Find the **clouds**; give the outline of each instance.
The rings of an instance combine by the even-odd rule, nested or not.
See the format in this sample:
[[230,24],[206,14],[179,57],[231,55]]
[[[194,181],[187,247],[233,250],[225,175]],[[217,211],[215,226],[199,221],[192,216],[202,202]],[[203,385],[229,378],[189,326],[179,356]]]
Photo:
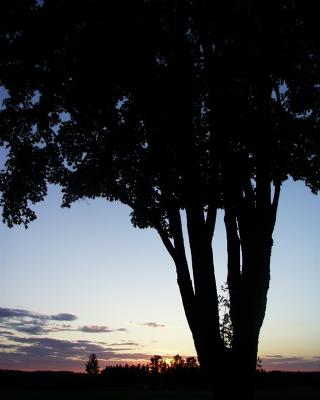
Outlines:
[[2,320],[8,318],[13,318],[30,317],[32,313],[28,311],[25,310],[15,309],[4,308],[0,307],[0,320]]
[[298,370],[303,371],[315,371],[320,370],[320,356],[314,356],[309,358],[300,356],[287,356],[276,354],[278,355],[267,355],[261,357],[262,363],[262,367],[267,370],[279,370],[294,371]]
[[83,371],[85,362],[91,353],[96,353],[103,367],[107,361],[109,364],[123,363],[148,362],[150,355],[138,351],[144,346],[132,340],[120,340],[110,343],[81,339],[76,340],[55,338],[59,332],[78,332],[77,336],[82,333],[89,336],[91,340],[93,334],[110,334],[116,332],[127,334],[127,328],[115,328],[105,325],[76,325],[77,315],[66,313],[50,315],[17,308],[1,308],[0,310],[0,368],[11,369],[36,370],[42,369],[51,370],[68,370]]
[[140,345],[136,342],[132,341],[124,341],[119,343],[112,343],[111,346],[138,346]]
[[33,312],[28,310],[11,308],[4,308],[0,307],[0,329],[7,329],[10,331],[1,331],[5,334],[10,334],[11,330],[29,335],[42,335],[55,332],[68,331],[79,331],[85,333],[109,333],[118,331],[121,332],[126,332],[126,328],[118,328],[114,329],[107,326],[94,325],[74,326],[70,324],[62,324],[62,322],[73,322],[79,318],[76,315],[68,313],[62,313],[51,315],[44,314]]
[[73,321],[77,319],[77,316],[72,314],[66,313],[61,313],[53,315],[49,315],[37,313],[23,309],[7,308],[0,307],[0,321],[6,319],[32,319],[41,320],[64,321]]
[[[41,337],[22,337],[12,335],[9,339],[9,343],[5,344],[0,344],[0,368],[5,368],[30,370],[41,369],[64,370],[72,369],[73,370],[83,371],[85,362],[88,358],[89,354],[96,353],[102,367],[104,367],[106,362],[110,363],[129,362],[147,362],[151,356],[145,354],[136,352],[137,343],[133,342],[121,342],[127,347],[121,349],[112,347],[115,345],[101,344],[87,340],[70,340]],[[131,353],[132,350],[136,351]]]
[[112,329],[111,328],[107,326],[91,325],[90,326],[86,325],[85,326],[79,327],[77,330],[88,333],[107,333],[121,331],[119,332],[124,332],[128,331],[124,328]]
[[50,319],[56,321],[73,321],[77,319],[77,316],[76,316],[72,314],[65,313],[61,313],[59,314],[58,314],[50,316]]
[[[41,337],[24,337],[14,336],[10,338],[10,343],[0,345],[0,364],[1,368],[18,368],[30,370],[39,369],[69,369],[84,370],[84,364],[90,353],[96,353],[99,360],[103,367],[106,361],[113,362],[132,362],[136,360],[148,360],[149,356],[142,353],[120,353],[119,349],[115,349],[112,345],[108,346],[87,340],[66,340]],[[135,350],[135,345],[124,350]],[[128,347],[129,342],[125,343]]]
[[19,332],[28,334],[37,335],[43,334],[49,331],[51,330],[49,329],[45,329],[44,325],[43,323],[35,322],[27,322],[27,324],[24,322],[17,323],[13,322],[7,323],[7,327]]
[[[85,363],[90,353],[96,353],[102,368],[107,364],[132,363],[148,363],[151,356],[145,352],[145,347],[136,341],[128,339],[128,329],[121,327],[112,327],[106,324],[92,324],[80,325],[77,316],[69,313],[43,314],[18,308],[0,308],[0,368],[9,369],[38,370],[66,370],[83,371]],[[279,354],[262,356],[262,367],[267,370],[310,371],[320,370],[320,355],[317,354],[313,357],[290,356]],[[165,328],[169,326],[153,321],[130,323],[147,330],[161,328]],[[104,339],[108,337],[112,339]]]
[[156,323],[154,322],[139,322],[141,323],[137,323],[140,325],[152,328],[164,328],[165,326],[166,325]]
[[4,328],[31,335],[39,335],[54,331],[60,328],[54,323],[59,322],[73,321],[77,319],[77,316],[69,313],[62,313],[51,315],[43,314],[23,309],[11,308],[6,308],[0,307],[0,326],[2,329]]

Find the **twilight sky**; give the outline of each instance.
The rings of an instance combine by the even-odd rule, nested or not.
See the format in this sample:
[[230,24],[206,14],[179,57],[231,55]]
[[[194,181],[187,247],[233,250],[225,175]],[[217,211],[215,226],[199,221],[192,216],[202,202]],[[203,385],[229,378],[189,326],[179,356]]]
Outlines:
[[[84,364],[90,353],[95,352],[103,368],[107,363],[148,362],[151,355],[171,356],[177,354],[186,356],[195,354],[192,338],[186,322],[176,280],[175,267],[155,231],[135,229],[130,225],[130,209],[118,203],[108,203],[103,199],[78,201],[69,209],[60,209],[61,195],[59,188],[51,186],[46,200],[35,207],[38,218],[27,230],[18,226],[10,229],[0,222],[0,368],[21,369],[84,370]],[[274,237],[271,272],[271,280],[266,317],[261,331],[259,353],[264,369],[281,369],[320,370],[320,241],[320,198],[313,195],[302,183],[290,181],[283,185]],[[220,213],[214,238],[214,253],[218,286],[226,282],[226,247],[222,212]],[[6,94],[0,86],[0,101]],[[3,164],[3,153],[0,152],[0,169]]]
[[[36,206],[38,218],[26,231],[23,227],[8,228],[0,224],[0,276],[0,368],[27,369],[84,370],[84,363],[90,353],[96,352],[102,368],[108,363],[147,362],[152,354],[169,355],[195,355],[192,339],[185,319],[176,281],[174,265],[154,230],[136,230],[129,223],[130,209],[118,203],[108,203],[103,200],[78,201],[71,209],[60,209],[61,195],[58,187],[50,187],[49,195],[44,202]],[[259,352],[264,368],[281,369],[320,370],[320,296],[319,292],[320,270],[319,230],[320,224],[320,198],[313,195],[300,183],[288,182],[283,188],[275,233],[272,259],[271,284],[266,318],[261,333]],[[224,230],[221,212],[214,241],[217,279],[220,286],[226,279],[226,256]]]

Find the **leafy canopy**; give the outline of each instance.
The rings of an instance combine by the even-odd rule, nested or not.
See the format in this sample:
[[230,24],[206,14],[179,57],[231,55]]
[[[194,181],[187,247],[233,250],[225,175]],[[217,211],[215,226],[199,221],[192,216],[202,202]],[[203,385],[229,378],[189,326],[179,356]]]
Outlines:
[[119,200],[133,208],[132,223],[140,227],[156,227],[171,236],[170,221],[173,211],[197,203],[205,214],[211,208],[223,207],[230,191],[239,202],[244,197],[255,204],[256,179],[260,169],[268,181],[278,185],[289,177],[303,180],[316,193],[320,186],[319,117],[320,82],[319,77],[319,26],[316,16],[308,2],[286,0],[266,2],[244,1],[204,2],[160,0],[110,1],[80,0],[10,1],[1,1],[0,24],[0,81],[9,93],[0,115],[0,145],[6,149],[7,161],[0,180],[4,221],[11,226],[16,223],[27,224],[36,217],[29,205],[44,199],[48,182],[60,184],[63,189],[65,206],[82,197],[103,197],[110,201]]

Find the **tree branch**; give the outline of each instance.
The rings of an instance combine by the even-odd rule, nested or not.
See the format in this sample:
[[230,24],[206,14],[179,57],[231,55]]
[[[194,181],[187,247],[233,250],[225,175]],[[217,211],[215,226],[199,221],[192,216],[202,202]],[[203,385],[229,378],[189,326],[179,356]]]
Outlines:
[[[174,246],[176,253],[176,257],[186,265],[188,264],[187,261],[184,242],[182,227],[181,218],[179,210],[176,208],[170,207],[170,210],[168,210],[169,222],[170,226],[170,230],[172,234],[174,241]],[[189,269],[187,269],[189,277],[190,277],[189,273]]]
[[208,208],[206,220],[206,225],[208,233],[208,237],[210,244],[212,241],[216,223],[217,209],[216,205],[212,204],[210,204]]
[[228,265],[228,283],[230,290],[239,285],[240,279],[240,241],[238,233],[238,228],[235,214],[231,207],[225,207],[225,217],[224,217],[227,239]]
[[239,327],[239,317],[241,314],[241,303],[240,298],[242,290],[241,279],[241,245],[238,231],[237,218],[233,208],[227,206],[225,209],[225,217],[224,217],[227,239],[227,247],[228,259],[227,264],[228,272],[227,279],[230,301],[230,316],[235,333]]
[[175,262],[176,259],[176,250],[174,246],[170,240],[168,235],[160,224],[161,223],[155,225],[156,229],[163,243],[170,255]]
[[168,213],[169,217],[170,228],[174,240],[175,256],[174,260],[175,262],[177,274],[177,280],[186,316],[190,327],[193,332],[196,327],[196,317],[194,299],[194,291],[191,279],[185,250],[181,220],[179,209],[170,207],[170,209]]
[[276,222],[276,218],[279,201],[281,189],[281,182],[278,180],[274,182],[274,188],[275,190],[271,206],[271,231],[272,233]]

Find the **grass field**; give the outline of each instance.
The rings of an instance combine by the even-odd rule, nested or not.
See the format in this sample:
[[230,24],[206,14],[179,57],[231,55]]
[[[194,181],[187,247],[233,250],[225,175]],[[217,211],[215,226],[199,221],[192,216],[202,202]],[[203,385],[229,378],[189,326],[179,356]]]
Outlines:
[[315,400],[320,400],[320,387],[295,387],[283,388],[279,388],[272,388],[262,389],[257,391],[257,400]]
[[[35,400],[58,400],[62,399],[75,400],[163,400],[212,400],[212,394],[208,391],[29,391],[7,390],[0,390],[0,398],[3,400],[26,400],[30,399]],[[320,388],[296,387],[293,388],[274,388],[262,389],[257,391],[257,400],[320,400]]]

